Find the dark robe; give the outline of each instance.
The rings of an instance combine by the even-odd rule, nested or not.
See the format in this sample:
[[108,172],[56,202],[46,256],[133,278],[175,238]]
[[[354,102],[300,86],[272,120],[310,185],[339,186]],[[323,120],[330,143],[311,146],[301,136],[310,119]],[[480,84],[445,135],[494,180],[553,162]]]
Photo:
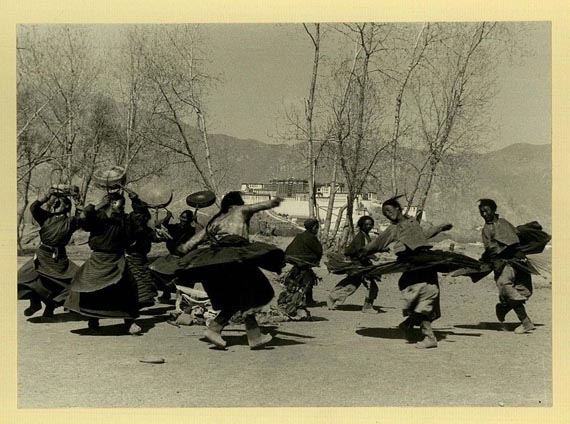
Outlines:
[[51,302],[56,306],[62,303],[68,295],[68,291],[71,280],[79,268],[76,264],[68,259],[65,247],[69,242],[73,233],[78,227],[78,221],[76,217],[70,217],[64,214],[55,214],[41,208],[42,202],[34,201],[30,207],[31,214],[41,227],[39,233],[41,243],[32,259],[25,263],[18,271],[18,299],[27,299],[38,297],[42,300]]

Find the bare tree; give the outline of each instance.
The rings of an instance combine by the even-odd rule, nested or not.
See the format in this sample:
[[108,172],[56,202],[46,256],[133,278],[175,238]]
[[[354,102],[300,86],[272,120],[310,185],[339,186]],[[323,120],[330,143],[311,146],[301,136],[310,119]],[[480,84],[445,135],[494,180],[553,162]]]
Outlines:
[[305,113],[306,119],[307,145],[307,158],[309,170],[309,217],[314,218],[316,214],[316,198],[315,190],[316,182],[315,177],[316,167],[313,150],[314,135],[313,120],[313,115],[315,100],[315,93],[317,81],[319,62],[321,32],[320,31],[320,24],[316,23],[314,26],[314,33],[311,33],[306,24],[302,25],[310,38],[314,48],[314,54],[313,67],[308,99],[306,101]]
[[398,181],[397,170],[398,148],[401,132],[402,110],[405,92],[411,77],[414,71],[425,57],[424,54],[429,44],[435,39],[429,23],[424,23],[421,28],[417,36],[415,44],[409,56],[409,63],[399,83],[398,89],[395,102],[395,109],[393,129],[390,142],[391,146],[390,166],[391,174],[391,183],[392,195],[398,194]]
[[[86,28],[77,26],[62,25],[50,27],[49,29],[32,26],[22,26],[19,31],[20,61],[21,72],[26,74],[27,84],[42,103],[46,103],[46,107],[39,110],[36,119],[41,120],[46,130],[55,140],[53,161],[63,172],[64,180],[69,184],[81,171],[81,167],[75,162],[76,152],[83,140],[82,129],[82,119],[96,84],[99,71]],[[64,131],[59,130],[64,126]]]
[[[218,191],[217,179],[209,142],[204,98],[208,89],[212,86],[216,79],[207,73],[205,66],[206,56],[200,31],[195,25],[174,25],[166,27],[144,28],[148,38],[140,46],[140,55],[142,56],[145,82],[160,100],[149,118],[153,120],[152,128],[144,134],[139,132],[144,139],[185,158],[192,164],[206,188],[215,192]],[[195,127],[189,126],[193,119],[196,123]]]
[[368,177],[381,152],[387,147],[388,143],[382,141],[382,136],[378,122],[383,112],[379,109],[375,82],[371,77],[371,62],[375,55],[386,50],[384,43],[390,32],[390,28],[384,25],[371,23],[345,24],[338,29],[353,41],[355,45],[355,66],[344,77],[351,82],[346,84],[346,118],[342,127],[349,127],[348,136],[340,136],[338,145],[340,164],[348,190],[346,217],[350,232],[354,232],[353,218],[354,204],[357,197],[361,192]]
[[415,167],[417,176],[408,199],[408,205],[416,203],[420,209],[424,209],[431,188],[440,165],[447,155],[468,151],[478,144],[478,133],[483,130],[482,123],[486,113],[485,107],[493,92],[493,70],[497,63],[491,50],[497,46],[491,41],[497,29],[497,24],[484,22],[470,25],[448,25],[438,28],[442,33],[440,47],[432,50],[428,63],[415,81],[414,94],[415,108],[417,115],[417,137],[422,143],[424,155]]

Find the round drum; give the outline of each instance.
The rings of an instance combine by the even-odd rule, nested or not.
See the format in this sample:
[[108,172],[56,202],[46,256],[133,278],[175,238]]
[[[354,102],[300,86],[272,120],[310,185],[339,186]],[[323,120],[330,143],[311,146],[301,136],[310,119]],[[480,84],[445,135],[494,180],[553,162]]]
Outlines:
[[113,189],[117,189],[124,185],[126,181],[126,170],[122,167],[118,166],[114,166],[109,169],[101,171],[95,173],[94,178],[95,185],[99,188],[104,190]]
[[215,194],[210,191],[206,190],[204,191],[196,192],[191,194],[186,197],[186,202],[188,206],[195,208],[205,208],[210,206],[214,204],[216,200]]

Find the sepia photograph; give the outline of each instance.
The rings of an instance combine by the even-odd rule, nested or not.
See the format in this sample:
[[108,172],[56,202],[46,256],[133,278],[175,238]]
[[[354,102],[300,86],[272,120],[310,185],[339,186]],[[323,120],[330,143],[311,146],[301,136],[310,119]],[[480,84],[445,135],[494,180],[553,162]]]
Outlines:
[[17,292],[17,354],[17,409],[83,408],[386,407],[553,407],[552,239],[553,235],[552,202],[552,24],[548,21],[484,21],[245,23],[194,23],[86,24],[20,23],[16,27],[16,138],[17,216],[13,216],[17,262]]

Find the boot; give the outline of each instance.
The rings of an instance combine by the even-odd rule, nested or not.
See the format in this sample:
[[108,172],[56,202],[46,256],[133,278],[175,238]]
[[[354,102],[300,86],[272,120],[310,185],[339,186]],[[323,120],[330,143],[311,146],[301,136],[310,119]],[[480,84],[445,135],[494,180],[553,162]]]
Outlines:
[[224,349],[227,345],[226,341],[222,338],[221,333],[224,326],[218,322],[214,318],[206,327],[204,333],[204,337],[209,341],[219,348]]
[[169,302],[171,298],[171,292],[167,290],[166,289],[158,299],[159,302],[164,304]]
[[424,336],[424,339],[416,344],[416,348],[422,349],[433,348],[437,347],[437,340],[435,336],[431,327],[431,322],[427,320],[423,320],[421,323],[421,331]]
[[521,322],[521,325],[515,328],[514,333],[517,334],[523,334],[528,333],[535,329],[534,325],[528,316],[525,309],[524,305],[520,305],[522,306],[515,307],[514,310]]
[[42,308],[41,302],[38,298],[34,297],[33,296],[30,300],[30,306],[24,310],[24,316],[29,317],[33,315],[37,312]]
[[249,315],[245,320],[246,331],[249,347],[253,350],[261,348],[272,340],[272,336],[269,334],[262,334],[254,315]]
[[337,309],[337,305],[336,300],[335,302],[329,294],[326,299],[328,309],[331,310],[335,310]]
[[88,328],[93,330],[94,329],[98,329],[100,325],[99,323],[99,319],[95,318],[90,318],[88,321]]
[[498,321],[502,323],[504,321],[507,314],[511,309],[511,307],[507,305],[505,305],[501,303],[497,303],[495,308]]
[[54,316],[54,312],[55,306],[52,302],[46,302],[45,305],[44,311],[42,315],[42,317],[47,318],[51,318]]
[[313,297],[313,291],[311,286],[306,292],[305,303],[306,307],[316,307],[317,305]]
[[373,302],[367,298],[365,301],[361,311],[362,311],[362,313],[374,314],[378,314],[380,312],[373,307]]

